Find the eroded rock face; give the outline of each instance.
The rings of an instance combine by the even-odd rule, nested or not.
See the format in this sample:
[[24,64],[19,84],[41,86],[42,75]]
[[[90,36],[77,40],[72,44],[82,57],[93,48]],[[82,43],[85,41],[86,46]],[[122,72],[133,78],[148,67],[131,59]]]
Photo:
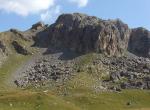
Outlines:
[[51,46],[58,48],[68,48],[73,51],[81,53],[93,52],[97,52],[104,53],[111,56],[116,55],[120,55],[127,49],[129,36],[130,36],[130,30],[127,25],[122,22],[119,20],[113,20],[115,21],[110,20],[104,21],[106,20],[102,20],[93,16],[88,16],[83,14],[75,13],[73,14],[64,14],[60,16],[54,24],[49,27],[50,42]]
[[27,52],[29,51],[24,48],[26,47],[21,46],[17,41],[13,41],[12,44],[14,47],[17,53],[24,55],[28,55],[32,53],[29,52]]
[[129,42],[129,45],[128,50],[132,53],[136,54],[136,55],[144,57],[150,57],[150,32],[147,30],[143,28],[135,28],[137,29],[133,29],[131,35]]

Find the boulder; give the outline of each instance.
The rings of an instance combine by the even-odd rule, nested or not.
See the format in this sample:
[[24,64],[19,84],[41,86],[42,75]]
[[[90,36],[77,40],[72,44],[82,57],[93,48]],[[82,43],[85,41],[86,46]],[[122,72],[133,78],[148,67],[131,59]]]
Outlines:
[[110,75],[110,80],[113,81],[117,81],[121,79],[120,72],[112,72]]
[[123,82],[123,83],[120,84],[121,89],[127,89],[128,88],[128,84]]

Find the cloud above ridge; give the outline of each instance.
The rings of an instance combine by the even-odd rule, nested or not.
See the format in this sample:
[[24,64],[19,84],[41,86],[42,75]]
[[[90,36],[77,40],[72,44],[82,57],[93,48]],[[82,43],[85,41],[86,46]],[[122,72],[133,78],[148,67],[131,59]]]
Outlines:
[[42,21],[48,22],[49,21],[54,18],[54,19],[60,14],[61,10],[59,9],[61,9],[59,5],[55,7],[53,7],[53,8],[46,11],[42,13],[41,14],[40,16]]
[[79,8],[87,6],[88,2],[88,0],[68,0],[72,3],[73,3],[77,4]]
[[[40,16],[42,21],[46,21],[48,19],[53,18],[59,14],[60,14],[61,11],[60,8],[61,7],[59,3],[59,0],[0,0],[0,12],[9,13],[7,14],[12,13],[25,17],[31,15],[36,14]],[[71,3],[76,5],[80,8],[84,7],[88,4],[88,0],[64,0],[64,2],[66,2]]]

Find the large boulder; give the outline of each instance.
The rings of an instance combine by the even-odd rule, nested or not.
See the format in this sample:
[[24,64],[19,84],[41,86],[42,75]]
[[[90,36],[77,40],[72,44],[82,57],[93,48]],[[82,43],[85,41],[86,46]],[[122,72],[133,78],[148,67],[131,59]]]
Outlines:
[[102,20],[93,16],[88,16],[84,14],[75,13],[73,14],[64,14],[60,16],[59,17],[56,22],[50,26],[48,30],[50,43],[52,47],[61,48],[67,48],[73,51],[81,53],[93,52],[97,52],[104,53],[111,56],[116,55],[122,55],[127,48],[130,34],[130,30],[126,24],[119,20]]
[[133,29],[130,37],[128,49],[130,52],[136,54],[138,56],[146,57],[150,57],[150,32],[147,30],[143,28],[135,28],[137,29]]

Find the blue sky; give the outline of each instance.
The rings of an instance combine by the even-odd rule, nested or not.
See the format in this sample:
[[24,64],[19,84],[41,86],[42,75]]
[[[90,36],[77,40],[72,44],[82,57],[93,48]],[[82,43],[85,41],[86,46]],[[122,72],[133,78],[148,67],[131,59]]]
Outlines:
[[16,28],[21,30],[25,30],[31,27],[31,25],[41,20],[45,22],[50,24],[54,22],[60,13],[69,13],[78,12],[85,13],[87,14],[96,16],[103,19],[114,19],[119,18],[124,22],[128,24],[131,28],[138,27],[144,27],[150,30],[150,0],[0,0],[0,31],[5,31],[10,29],[11,28]]

